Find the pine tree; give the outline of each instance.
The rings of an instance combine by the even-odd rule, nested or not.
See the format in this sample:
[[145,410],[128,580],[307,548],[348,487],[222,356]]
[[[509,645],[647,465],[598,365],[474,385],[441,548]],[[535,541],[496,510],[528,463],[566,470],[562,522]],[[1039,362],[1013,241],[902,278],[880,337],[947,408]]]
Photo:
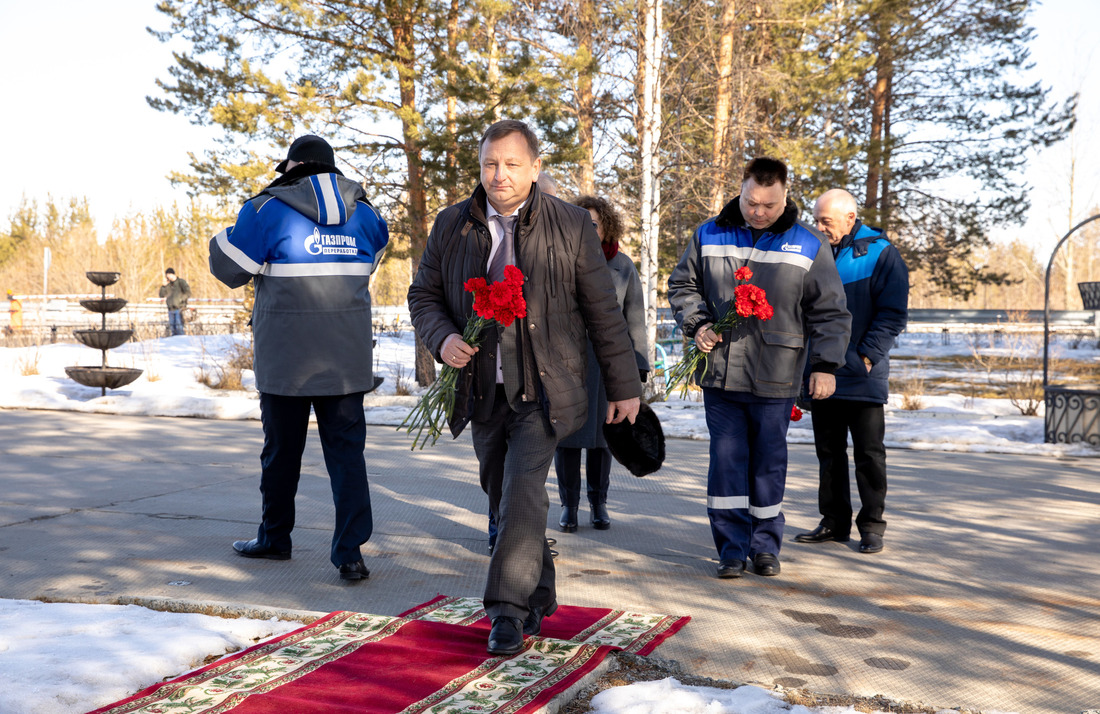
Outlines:
[[1030,66],[1028,44],[1034,32],[1026,22],[1033,0],[867,0],[854,7],[846,31],[853,36],[866,38],[864,45],[875,63],[862,80],[864,88],[854,105],[868,113],[863,188],[866,221],[881,226],[898,238],[911,266],[923,265],[937,287],[966,297],[984,282],[1001,282],[1005,275],[974,270],[973,250],[987,244],[990,227],[1021,222],[1028,209],[1027,183],[1022,173],[1029,152],[1062,139],[1071,126],[1076,96],[1060,104],[1050,101],[1049,92],[1039,83],[1024,84],[1018,75]]

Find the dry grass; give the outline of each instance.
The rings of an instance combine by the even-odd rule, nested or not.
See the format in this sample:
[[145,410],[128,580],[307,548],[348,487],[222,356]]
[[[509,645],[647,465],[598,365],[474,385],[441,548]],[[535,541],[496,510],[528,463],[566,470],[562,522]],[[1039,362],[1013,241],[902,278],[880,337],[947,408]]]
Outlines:
[[396,364],[393,377],[395,381],[395,394],[398,396],[407,396],[411,394],[411,388],[414,381],[414,375],[406,370],[403,364]]
[[926,386],[925,379],[920,375],[922,367],[921,361],[917,360],[915,366],[902,370],[902,375],[896,386],[891,385],[891,390],[901,394],[901,409],[909,411],[921,410],[924,406],[924,401],[922,397],[926,394]]
[[254,356],[252,343],[234,345],[228,352],[223,359],[215,359],[206,352],[204,342],[202,358],[197,378],[199,382],[211,388],[221,390],[243,390],[242,375],[244,370],[252,369]]
[[15,367],[21,376],[31,376],[40,374],[39,366],[40,358],[40,341],[33,336],[26,334],[15,333],[6,337],[5,346],[20,348],[20,352],[15,361]]
[[19,372],[22,376],[30,376],[39,374],[39,364],[40,356],[37,348],[22,352],[16,360],[16,365]]

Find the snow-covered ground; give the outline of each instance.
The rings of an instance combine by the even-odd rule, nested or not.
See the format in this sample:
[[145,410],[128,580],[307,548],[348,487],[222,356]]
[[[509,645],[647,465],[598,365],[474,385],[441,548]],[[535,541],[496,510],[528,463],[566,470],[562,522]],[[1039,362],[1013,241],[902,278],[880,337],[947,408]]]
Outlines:
[[[131,384],[100,397],[100,390],[84,387],[66,377],[64,366],[99,365],[100,353],[75,343],[0,349],[0,408],[50,409],[133,415],[180,416],[226,419],[259,419],[259,406],[250,371],[243,374],[244,391],[214,390],[198,381],[200,374],[216,374],[228,362],[227,353],[246,340],[245,336],[181,336],[126,344],[108,353],[108,365],[144,369],[142,376]],[[1038,416],[1025,417],[1006,399],[975,398],[963,393],[928,392],[920,397],[923,409],[902,410],[903,395],[893,394],[886,409],[887,447],[895,448],[1059,455],[1100,456],[1100,449],[1086,445],[1044,444],[1042,406]],[[413,377],[413,339],[411,331],[379,333],[374,372],[386,380],[367,400],[367,423],[397,426],[404,420],[415,397],[397,396],[399,392],[417,393]],[[933,360],[938,357],[970,354],[972,346],[963,336],[953,335],[951,344],[944,344],[940,334],[906,334],[895,349],[894,376],[919,381],[949,375],[958,383],[988,380],[986,373],[949,369]],[[701,401],[680,399],[675,392],[668,401],[653,403],[667,436],[697,439],[708,438]],[[1094,342],[1072,346],[1058,342],[1052,345],[1052,356],[1083,361],[1094,365],[1100,383],[1100,352]],[[813,443],[810,417],[790,425],[789,443]],[[982,345],[978,348],[987,354],[1008,353],[1016,347]],[[1041,358],[1041,344],[1033,346]]]
[[[200,666],[204,657],[246,647],[254,638],[278,635],[296,628],[296,623],[222,619],[205,615],[157,612],[134,606],[61,604],[0,600],[0,714],[56,714],[86,711],[121,699],[148,685]],[[100,353],[75,343],[0,349],[0,408],[47,409],[134,415],[182,416],[224,419],[259,419],[259,408],[250,373],[244,373],[244,391],[214,390],[198,381],[202,374],[214,374],[226,364],[228,353],[247,339],[243,336],[177,337],[127,344],[108,353],[108,365],[144,369],[143,375],[133,383],[104,396],[67,378],[64,366],[99,365]],[[1022,417],[1007,399],[973,399],[963,394],[924,394],[922,409],[901,410],[901,396],[893,396],[886,410],[888,447],[932,450],[1100,456],[1100,449],[1086,445],[1043,444],[1043,416]],[[727,690],[683,686],[673,680],[612,688],[593,698],[592,707],[603,714],[695,714],[809,712],[836,714],[855,710],[790,708],[765,691],[751,687]],[[396,392],[413,389],[413,340],[410,332],[379,333],[374,370],[386,380],[368,399],[367,416],[369,423],[396,426],[403,421],[414,399]],[[956,335],[952,344],[943,344],[941,335],[904,334],[893,353],[898,359],[896,369],[917,380],[943,374],[943,367],[921,361],[947,355],[970,354],[971,344]],[[669,437],[708,438],[701,402],[675,398],[654,404]],[[1053,355],[1093,363],[1100,374],[1100,352],[1094,344],[1057,344]],[[811,415],[791,425],[790,443],[812,443]],[[982,345],[983,353],[1005,352],[1013,347]]]

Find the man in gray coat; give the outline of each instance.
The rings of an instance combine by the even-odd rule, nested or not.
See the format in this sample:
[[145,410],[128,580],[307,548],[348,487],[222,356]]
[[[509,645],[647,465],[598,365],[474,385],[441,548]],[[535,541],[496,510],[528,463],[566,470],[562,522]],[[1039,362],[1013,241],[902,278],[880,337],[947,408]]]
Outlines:
[[[435,221],[407,299],[416,333],[438,360],[461,370],[450,428],[455,437],[471,422],[481,481],[500,529],[491,559],[483,602],[492,624],[487,646],[491,654],[514,654],[523,649],[523,634],[538,635],[543,620],[557,609],[553,561],[544,535],[549,504],[545,483],[557,442],[583,425],[589,405],[585,388],[585,333],[589,336],[604,375],[609,403],[606,421],[635,420],[640,404],[641,387],[632,347],[598,239],[588,212],[542,193],[536,182],[541,164],[537,137],[523,122],[505,120],[489,126],[478,145],[482,180],[469,199],[443,210]],[[490,329],[479,349],[467,345],[460,336],[472,310],[473,295],[464,290],[465,281],[479,276],[498,281],[509,263],[523,271],[527,314],[506,329]]]

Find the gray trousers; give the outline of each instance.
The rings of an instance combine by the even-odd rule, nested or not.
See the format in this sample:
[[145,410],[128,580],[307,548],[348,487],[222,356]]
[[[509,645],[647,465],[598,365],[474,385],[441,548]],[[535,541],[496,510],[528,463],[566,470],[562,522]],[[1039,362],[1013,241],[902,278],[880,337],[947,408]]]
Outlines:
[[545,537],[549,500],[546,489],[546,481],[558,440],[540,404],[522,405],[518,411],[512,409],[498,387],[490,419],[472,421],[472,442],[478,459],[481,484],[489,498],[491,511],[497,516],[498,536],[490,562],[483,601],[486,613],[491,618],[506,616],[524,619],[533,606],[547,606],[556,600],[554,564]]

